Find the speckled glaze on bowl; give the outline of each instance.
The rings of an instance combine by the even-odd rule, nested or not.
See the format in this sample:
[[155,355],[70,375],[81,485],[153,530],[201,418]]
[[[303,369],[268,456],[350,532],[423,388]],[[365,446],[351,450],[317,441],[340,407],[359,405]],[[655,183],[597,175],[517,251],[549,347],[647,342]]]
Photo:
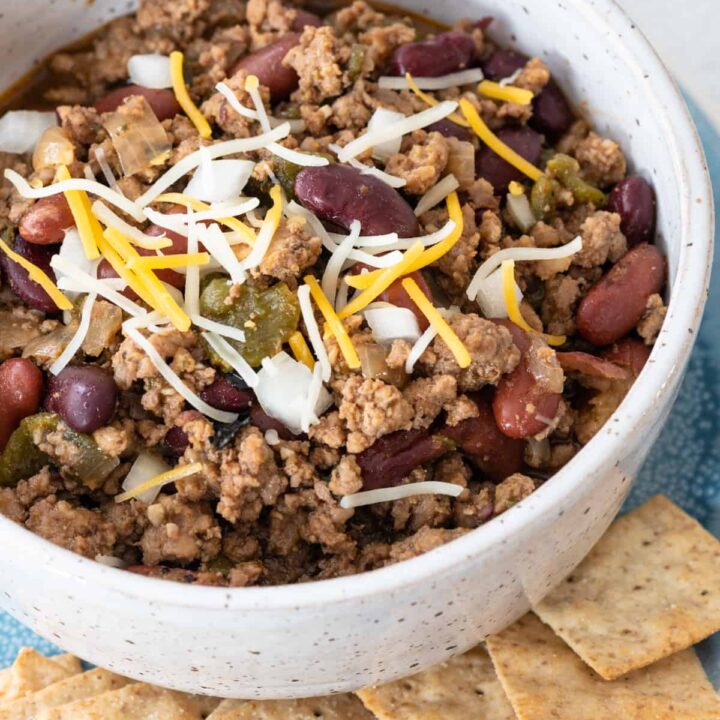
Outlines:
[[[180,689],[236,697],[280,698],[345,691],[409,674],[460,652],[521,616],[580,561],[616,515],[637,471],[669,412],[698,327],[706,295],[711,256],[712,200],[702,150],[684,103],[668,74],[637,28],[611,0],[482,0],[448,0],[441,4],[406,0],[397,4],[452,22],[463,15],[494,16],[493,35],[545,59],[570,96],[584,108],[600,131],[619,141],[636,170],[649,177],[658,195],[660,242],[668,253],[672,286],[668,318],[647,367],[617,412],[593,441],[542,488],[497,519],[462,538],[415,559],[361,576],[287,587],[232,589],[192,587],[131,575],[78,557],[49,543],[0,516],[0,605],[40,634],[88,660],[132,677]],[[28,0],[7,4],[0,16],[4,61],[0,67],[0,86],[8,86],[40,55],[133,8],[133,3],[108,0]]]

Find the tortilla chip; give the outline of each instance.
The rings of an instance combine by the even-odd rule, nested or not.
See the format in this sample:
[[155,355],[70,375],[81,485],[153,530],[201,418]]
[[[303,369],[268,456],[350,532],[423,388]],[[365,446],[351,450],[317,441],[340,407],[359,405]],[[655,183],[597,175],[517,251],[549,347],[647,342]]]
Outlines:
[[68,669],[30,648],[22,648],[6,676],[0,697],[0,706],[38,691],[50,685],[73,675],[72,671]]
[[125,720],[147,718],[154,720],[202,720],[203,716],[194,701],[188,701],[183,694],[142,683],[134,683],[119,689],[57,707],[44,710],[36,716],[37,720]]
[[64,654],[55,655],[48,658],[70,672],[72,676],[83,672],[82,663],[79,658],[71,654],[66,653]]
[[647,668],[641,669],[612,682],[605,681],[583,662],[570,648],[533,614],[529,614],[501,633],[487,639],[487,645],[495,668],[519,720],[604,720],[610,718],[621,720],[717,720],[720,716],[720,699],[709,682],[693,650],[684,650]]
[[471,718],[486,720],[514,720],[515,715],[495,673],[490,659],[484,647],[478,646],[470,651],[408,678],[361,690],[357,693],[367,708],[380,720],[467,720]]
[[665,497],[657,496],[641,507],[617,520],[577,569],[533,610],[601,676],[610,680],[691,646],[720,629],[720,542]]
[[207,720],[374,720],[373,716],[365,709],[360,701],[352,694],[330,696],[304,699],[267,701],[243,700],[225,700]]

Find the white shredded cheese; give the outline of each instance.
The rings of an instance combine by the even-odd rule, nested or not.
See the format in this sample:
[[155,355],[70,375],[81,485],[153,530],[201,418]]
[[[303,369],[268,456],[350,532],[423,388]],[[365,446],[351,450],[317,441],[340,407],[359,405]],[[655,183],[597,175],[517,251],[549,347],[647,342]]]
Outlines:
[[[405,186],[408,182],[403,178],[392,175],[372,166],[366,165],[352,157],[347,164],[356,169],[360,170],[362,174],[370,175],[378,178],[393,188],[399,188]],[[327,147],[337,155],[341,152],[342,148],[336,144],[331,144]]]
[[[171,467],[167,464],[157,455],[148,451],[142,451],[138,456],[124,480],[122,484],[123,491],[128,492],[133,490],[144,483],[171,470]],[[155,501],[160,492],[162,485],[157,485],[138,494],[137,498],[149,505]]]
[[148,235],[137,228],[129,224],[117,215],[100,200],[96,200],[92,206],[92,211],[96,218],[107,227],[115,229],[125,236],[134,244],[144,249],[154,250],[166,248],[172,246],[172,241],[164,237]]
[[[484,74],[480,68],[472,68],[442,76],[434,77],[413,77],[412,79],[419,89],[426,90],[441,90],[479,82],[484,79]],[[401,90],[410,88],[404,76],[381,76],[378,80],[378,86],[383,89]]]
[[265,440],[268,445],[273,446],[279,444],[280,440],[279,433],[273,428],[269,428],[271,429],[266,430],[264,434]]
[[418,217],[434,207],[444,200],[451,193],[459,188],[459,183],[457,179],[454,175],[450,174],[444,177],[435,185],[428,190],[420,199],[413,213]]
[[237,350],[230,345],[223,337],[213,332],[203,332],[202,335],[211,347],[224,361],[234,369],[250,388],[255,388],[258,383],[258,375]]
[[240,342],[245,342],[245,333],[240,329],[210,320],[198,314],[193,313],[189,315],[193,324],[203,329],[223,337],[231,338]]
[[359,220],[353,220],[350,227],[350,233],[345,237],[332,254],[324,272],[322,278],[321,286],[324,293],[328,299],[334,306],[337,290],[339,276],[344,263],[347,260],[355,242],[360,233],[361,225]]
[[304,284],[298,288],[297,294],[304,324],[305,324],[310,342],[318,362],[322,369],[322,378],[324,382],[329,382],[331,375],[331,366],[313,310],[310,297],[310,289],[308,285]]
[[[251,250],[247,257],[241,263],[242,270],[250,270],[260,265],[271,244],[273,238],[277,228],[272,218],[270,211],[268,211]],[[282,199],[283,205],[286,203]]]
[[[200,315],[200,306],[199,302],[200,288],[200,270],[199,266],[189,266],[186,271],[183,303],[187,314],[192,318]],[[192,209],[188,208],[186,212],[186,217],[188,224],[188,231],[187,250],[188,254],[194,254],[198,252],[199,245],[197,234],[197,227],[195,223]]]
[[286,204],[284,211],[287,217],[298,216],[302,217],[307,221],[311,228],[312,232],[320,238],[325,249],[332,253],[336,248],[336,243],[331,240],[328,233],[316,215],[293,200]]
[[431,324],[415,343],[411,349],[406,360],[405,366],[405,370],[408,375],[412,374],[414,369],[415,364],[432,342],[437,334],[437,331]]
[[498,83],[499,85],[504,87],[512,84],[516,81],[523,71],[524,68],[517,68],[511,75],[501,79]]
[[[377,108],[368,123],[367,128],[370,132],[393,123],[401,121],[405,119],[405,115],[399,112],[388,110],[384,108]],[[396,137],[373,147],[372,153],[374,158],[384,161],[394,154],[399,153],[402,141],[402,137]]]
[[90,326],[92,311],[97,295],[93,293],[87,296],[83,305],[79,324],[76,332],[59,357],[50,365],[49,369],[50,373],[57,376],[68,364],[72,360],[84,341]]
[[320,421],[315,412],[319,402],[321,393],[323,389],[322,370],[318,362],[314,367],[312,373],[312,377],[308,389],[306,403],[302,413],[301,428],[304,433],[309,432],[310,426]]
[[336,312],[338,312],[347,305],[348,301],[349,289],[350,289],[344,277],[340,279],[334,307]]
[[104,151],[102,147],[97,147],[95,150],[95,158],[109,186],[114,190],[119,191],[117,185],[117,180],[108,162]]
[[346,509],[384,502],[393,501],[413,496],[433,494],[457,497],[463,492],[464,488],[456,484],[438,481],[424,481],[397,486],[359,492],[341,497],[340,506]]
[[212,159],[209,155],[208,148],[201,148],[202,161],[186,186],[183,193],[190,197],[207,202],[220,203],[236,198],[240,195],[252,173],[255,163],[249,160],[231,159]]
[[245,273],[242,266],[224,237],[218,224],[214,223],[208,226],[202,225],[196,225],[196,230],[200,240],[208,251],[220,264],[228,272],[234,284],[242,284],[245,280]]

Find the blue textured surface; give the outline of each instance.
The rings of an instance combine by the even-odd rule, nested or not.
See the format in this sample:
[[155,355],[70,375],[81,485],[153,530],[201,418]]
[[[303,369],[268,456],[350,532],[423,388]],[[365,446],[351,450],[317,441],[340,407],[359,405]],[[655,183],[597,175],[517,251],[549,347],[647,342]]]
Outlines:
[[[720,535],[720,403],[720,313],[715,309],[720,297],[720,251],[715,257],[713,281],[708,307],[684,383],[668,423],[650,456],[628,500],[629,508],[660,492],[667,495],[706,525],[715,535]],[[58,652],[57,648],[5,614],[0,613],[0,668],[10,664],[22,646],[31,646],[49,654]],[[712,176],[717,179],[715,186],[715,206],[720,209],[720,135],[701,113],[691,106],[699,130],[704,142]],[[720,687],[720,633],[700,646],[701,658],[716,687]]]

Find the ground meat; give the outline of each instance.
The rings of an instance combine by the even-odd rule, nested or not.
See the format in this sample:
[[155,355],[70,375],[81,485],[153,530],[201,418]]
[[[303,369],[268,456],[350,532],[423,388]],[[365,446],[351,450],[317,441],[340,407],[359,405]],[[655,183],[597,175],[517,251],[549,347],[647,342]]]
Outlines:
[[504,480],[495,487],[494,515],[498,515],[504,512],[524,498],[531,494],[535,488],[535,481],[531,478],[520,473],[515,473]]
[[[333,102],[331,106],[331,116],[328,118],[335,127],[342,129],[352,129],[358,132],[366,127],[372,115],[372,110],[367,103],[367,97],[362,81],[357,81],[354,86],[352,91],[343,95]],[[323,118],[323,128],[325,122],[325,118]]]
[[392,369],[399,369],[404,368],[412,346],[406,340],[393,340],[389,351],[385,359],[385,362],[388,367]]
[[409,537],[392,544],[390,548],[388,564],[410,559],[460,537],[467,531],[463,528],[453,529],[447,529],[423,527]]
[[93,438],[101,450],[112,457],[119,457],[125,453],[133,445],[132,422],[124,423],[117,423],[117,424],[100,428],[93,433]]
[[211,7],[211,0],[176,0],[170,3],[165,0],[142,0],[137,12],[137,26],[143,32],[168,36],[179,42],[190,40],[199,34],[200,28],[196,25],[203,15]]
[[480,255],[484,259],[495,252],[499,247],[503,232],[503,228],[502,221],[498,213],[492,210],[487,210],[482,213],[481,220],[478,229],[480,237],[479,242]]
[[343,455],[339,463],[333,470],[329,484],[329,489],[335,494],[341,496],[359,492],[362,488],[362,475],[361,470],[354,455]]
[[321,239],[312,233],[305,219],[300,217],[284,219],[273,237],[272,242],[259,267],[261,273],[275,278],[286,283],[292,288],[296,288],[298,278],[305,269],[315,264],[320,254],[322,247]]
[[338,411],[332,411],[321,417],[318,423],[310,427],[309,434],[310,439],[315,442],[336,449],[342,448],[346,442],[346,434],[345,427],[341,419]]
[[[228,135],[235,138],[245,138],[258,133],[256,121],[249,119],[235,111],[230,105],[224,95],[219,92],[215,92],[202,104],[201,109],[207,119],[218,126]],[[245,92],[244,85],[248,74],[244,71],[240,71],[224,81],[231,90],[242,106],[253,107],[253,103],[249,94]],[[260,89],[264,102],[269,102],[269,91],[262,85]]]
[[414,411],[412,406],[405,398],[399,389],[376,379],[366,379],[354,375],[344,384],[339,412],[340,418],[345,421],[348,430],[347,447],[348,452],[359,453],[374,443],[377,438],[400,429],[408,429],[412,424]]
[[447,414],[446,421],[447,425],[454,426],[466,419],[478,416],[479,412],[475,402],[465,395],[461,395],[456,398],[446,403],[443,408]]
[[416,34],[415,28],[403,22],[396,22],[387,24],[373,26],[358,36],[359,41],[367,47],[366,54],[371,63],[371,67],[381,67],[397,47],[415,40]]
[[622,401],[630,386],[630,382],[622,380],[613,382],[606,390],[597,393],[592,397],[578,410],[574,430],[577,438],[583,446],[597,433]]
[[527,63],[513,83],[514,86],[532,91],[535,96],[548,84],[550,78],[550,72],[548,67],[543,61],[538,58],[532,58]]
[[541,307],[541,317],[547,332],[552,334],[571,335],[575,334],[575,324],[574,313],[576,306],[582,295],[580,287],[580,281],[568,275],[558,275],[548,279],[545,283],[545,292]]
[[17,351],[21,351],[33,340],[43,334],[41,327],[43,319],[42,314],[19,305],[7,310],[0,310],[0,361],[4,360],[15,355]]
[[448,162],[449,152],[447,140],[438,132],[427,133],[422,130],[418,130],[405,137],[403,141],[402,151],[391,156],[386,163],[385,170],[390,174],[405,179],[407,183],[404,188],[407,193],[419,195],[423,194],[437,183]]
[[614,263],[627,251],[627,242],[620,228],[621,219],[619,214],[602,211],[597,211],[586,218],[581,227],[583,243],[582,250],[573,256],[572,263],[582,267],[591,267],[603,265],[609,260]]
[[197,560],[207,561],[219,555],[221,544],[221,530],[208,503],[192,503],[185,500],[178,495],[161,495],[157,501],[163,510],[163,522],[157,526],[151,525],[145,530],[140,541],[144,564],[152,566],[165,562],[184,564]]
[[457,526],[462,528],[473,529],[483,524],[493,516],[495,491],[495,486],[490,483],[483,483],[476,491],[471,494],[465,493],[458,498],[454,507],[454,520]]
[[355,0],[350,6],[339,9],[334,17],[334,24],[340,34],[356,30],[364,30],[383,23],[385,16],[373,8],[363,0]]
[[470,205],[475,209],[491,209],[496,210],[498,205],[498,201],[494,194],[493,186],[488,181],[483,178],[477,178],[468,189],[468,196]]
[[77,146],[81,147],[96,144],[100,144],[108,138],[107,134],[102,125],[100,115],[93,107],[75,106],[60,106],[56,110],[61,126],[66,131]]
[[475,314],[450,313],[448,322],[470,354],[472,361],[469,367],[461,369],[445,342],[438,335],[418,361],[418,365],[422,372],[428,374],[448,374],[456,376],[459,391],[470,391],[477,390],[487,384],[497,384],[501,376],[512,371],[519,362],[520,354],[513,342],[509,330]]
[[625,177],[627,167],[624,155],[618,144],[614,141],[600,136],[591,131],[588,136],[579,142],[575,150],[575,156],[580,164],[583,177],[589,182],[601,186],[607,186],[617,183]]
[[451,504],[449,496],[428,494],[401,499],[394,502],[391,507],[391,516],[393,520],[393,527],[395,531],[405,531],[416,532],[424,527],[431,528],[441,527],[447,523],[451,513]]
[[637,325],[637,332],[644,341],[646,345],[653,345],[659,333],[667,312],[667,308],[664,303],[662,297],[658,294],[653,294],[648,299],[645,312]]
[[561,153],[573,156],[578,145],[588,135],[590,128],[586,120],[579,119],[572,124],[568,130],[560,139],[557,144],[557,151]]
[[457,383],[455,377],[448,375],[435,375],[429,378],[420,378],[411,382],[403,392],[404,399],[411,404],[414,414],[412,425],[414,429],[428,428],[442,410],[444,406],[454,400],[457,395]]
[[248,0],[246,11],[246,19],[251,25],[266,31],[273,30],[271,31],[287,32],[291,29],[293,21],[297,13],[295,9],[284,6],[281,0]]
[[7,487],[0,487],[0,513],[9,519],[13,521],[21,524],[25,522],[27,516],[26,509],[20,502],[13,488]]

